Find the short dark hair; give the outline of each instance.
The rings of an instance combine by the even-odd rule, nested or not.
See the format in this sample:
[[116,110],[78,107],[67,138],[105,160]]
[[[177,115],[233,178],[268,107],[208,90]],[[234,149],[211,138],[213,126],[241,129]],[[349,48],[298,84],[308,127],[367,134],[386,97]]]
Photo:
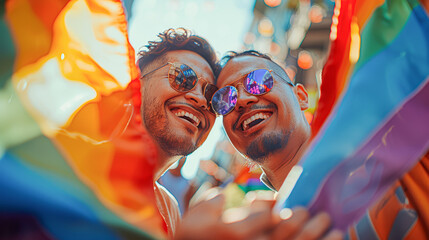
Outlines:
[[218,63],[215,70],[215,76],[218,77],[221,71],[230,60],[236,57],[245,56],[250,56],[261,57],[269,60],[272,61],[271,57],[270,57],[267,55],[259,52],[255,50],[246,50],[248,51],[239,52],[233,51],[229,51],[226,53],[225,54]]
[[269,55],[261,53],[255,50],[248,50],[242,52],[228,51],[221,59],[218,63],[215,69],[215,74],[216,84],[217,82],[217,78],[222,70],[231,59],[242,56],[253,56],[263,58],[269,60],[270,64],[269,64],[273,69],[274,70],[278,70],[283,76],[281,77],[285,77],[289,78],[284,68],[274,61]]
[[214,72],[216,67],[217,57],[215,52],[207,40],[197,35],[193,35],[191,31],[187,29],[183,28],[178,28],[176,29],[170,28],[161,33],[157,34],[161,41],[151,41],[145,46],[146,50],[140,50],[138,53],[138,59],[137,63],[142,74],[145,68],[145,67],[166,53],[170,51],[179,50],[187,50],[195,52],[206,60]]

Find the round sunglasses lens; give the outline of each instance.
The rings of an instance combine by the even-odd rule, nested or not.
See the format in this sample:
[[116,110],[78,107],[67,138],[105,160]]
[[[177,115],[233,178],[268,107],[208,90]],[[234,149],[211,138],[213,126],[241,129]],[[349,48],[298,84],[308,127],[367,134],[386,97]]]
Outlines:
[[172,69],[170,69],[169,76],[170,83],[172,87],[176,89],[178,91],[184,92],[189,91],[196,85],[198,79],[196,73],[188,66],[184,64],[183,64],[179,67],[172,67]]
[[213,96],[212,100],[212,104],[213,110],[217,113],[221,115],[224,115],[230,112],[235,106],[237,102],[237,91],[235,87],[230,86],[226,86],[218,90]]
[[247,75],[245,82],[245,87],[247,92],[254,95],[260,95],[268,92],[272,89],[273,85],[273,78],[271,74],[268,70],[264,69],[259,69],[254,71],[253,71]]

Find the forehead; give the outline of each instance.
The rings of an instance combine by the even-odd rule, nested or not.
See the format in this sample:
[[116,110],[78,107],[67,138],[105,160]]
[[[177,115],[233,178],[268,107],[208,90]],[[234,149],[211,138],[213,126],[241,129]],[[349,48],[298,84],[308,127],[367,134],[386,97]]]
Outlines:
[[[211,83],[214,83],[214,77],[213,72],[210,66],[206,60],[198,54],[194,52],[185,50],[176,50],[174,51],[170,51],[165,54],[165,59],[169,62],[176,63],[185,64],[192,68],[195,72],[199,78],[203,79]],[[159,64],[163,64],[165,63],[161,63]]]
[[260,57],[250,56],[239,56],[241,57],[236,57],[230,60],[222,70],[218,78],[217,83],[218,87],[222,87],[235,81],[241,78],[252,71],[256,69],[269,69],[268,65],[267,60]]

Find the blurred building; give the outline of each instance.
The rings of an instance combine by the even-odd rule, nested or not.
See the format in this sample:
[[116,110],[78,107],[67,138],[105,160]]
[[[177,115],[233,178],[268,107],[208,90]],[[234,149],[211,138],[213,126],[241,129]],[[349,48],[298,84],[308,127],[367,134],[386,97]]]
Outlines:
[[316,1],[302,0],[256,0],[253,11],[254,15],[251,26],[249,30],[244,37],[243,42],[243,50],[248,50],[253,49],[268,54],[281,65],[285,68],[289,76],[297,83],[301,83],[305,85],[309,94],[310,106],[308,118],[310,122],[312,117],[318,97],[318,88],[320,84],[320,75],[325,61],[329,46],[329,39],[331,20],[334,7],[334,2],[330,0],[320,0]]

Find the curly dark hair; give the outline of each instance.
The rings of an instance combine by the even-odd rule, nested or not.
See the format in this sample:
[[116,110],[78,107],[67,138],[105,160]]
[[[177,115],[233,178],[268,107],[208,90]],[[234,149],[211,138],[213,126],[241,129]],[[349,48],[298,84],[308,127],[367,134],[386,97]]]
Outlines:
[[269,60],[269,66],[278,72],[283,78],[284,79],[289,79],[284,81],[290,82],[293,86],[293,84],[292,80],[290,80],[284,68],[274,61],[269,55],[261,53],[255,50],[248,50],[242,52],[228,51],[221,59],[217,64],[217,65],[214,72],[215,74],[216,84],[217,82],[217,78],[222,70],[231,59],[242,56],[253,56],[263,58]]
[[142,74],[146,67],[152,62],[160,57],[166,53],[170,51],[177,50],[187,50],[192,51],[198,54],[206,60],[214,72],[216,68],[217,57],[215,52],[207,40],[197,35],[193,35],[191,31],[187,29],[183,28],[179,28],[175,29],[170,28],[161,33],[157,34],[161,41],[151,41],[146,45],[144,50],[140,50],[138,53],[138,59],[137,63],[139,67]]

